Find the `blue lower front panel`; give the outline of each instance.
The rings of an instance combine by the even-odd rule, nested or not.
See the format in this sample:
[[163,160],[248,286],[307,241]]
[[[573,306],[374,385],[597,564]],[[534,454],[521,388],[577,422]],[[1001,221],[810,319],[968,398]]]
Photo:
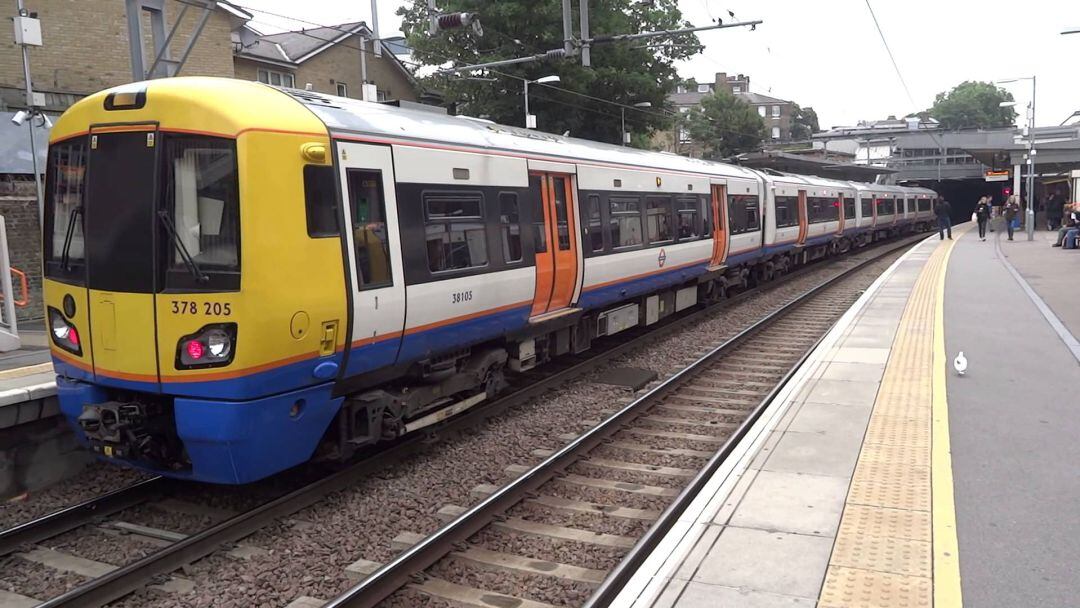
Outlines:
[[[244,484],[269,476],[309,460],[344,399],[331,397],[332,383],[259,399],[239,402],[176,397],[173,408],[177,433],[191,462],[191,468],[180,471],[156,467],[147,463],[124,460],[122,464],[172,477],[222,484]],[[57,390],[61,408],[82,442],[87,443],[87,439],[79,428],[77,420],[85,405],[102,403],[108,399],[105,390],[92,384],[58,377]]]

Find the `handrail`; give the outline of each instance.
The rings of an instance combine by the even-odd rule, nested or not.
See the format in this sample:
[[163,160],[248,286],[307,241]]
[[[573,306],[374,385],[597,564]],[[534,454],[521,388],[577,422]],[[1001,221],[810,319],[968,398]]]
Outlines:
[[24,272],[13,267],[9,267],[10,272],[18,276],[20,285],[21,294],[22,298],[16,298],[14,301],[15,306],[22,308],[27,306],[29,302],[29,289],[27,276]]

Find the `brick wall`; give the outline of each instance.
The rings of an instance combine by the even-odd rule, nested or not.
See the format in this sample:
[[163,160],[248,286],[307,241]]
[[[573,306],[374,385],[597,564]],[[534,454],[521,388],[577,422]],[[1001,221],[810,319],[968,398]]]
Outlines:
[[[361,73],[360,56],[360,39],[356,35],[344,43],[348,46],[337,45],[324,51],[299,65],[295,71],[296,88],[304,88],[307,83],[311,83],[315,91],[333,95],[337,93],[336,82],[346,82],[348,97],[357,99],[361,97],[360,77]],[[417,101],[417,95],[409,80],[394,63],[387,52],[381,59],[369,53],[367,57],[367,72],[369,82],[374,82],[379,90],[386,92],[387,99],[400,99],[410,101]],[[369,43],[366,48],[372,49]]]
[[[42,284],[41,273],[41,244],[37,204],[33,181],[0,181],[0,213],[5,220],[10,258],[13,267],[26,273],[29,284],[29,301],[28,306],[16,309],[16,316],[19,321],[24,321],[43,318]],[[20,293],[17,281],[13,278],[13,286],[17,299]]]
[[[125,4],[122,0],[27,0],[27,10],[38,13],[41,23],[44,46],[30,48],[31,75],[36,90],[63,93],[85,94],[132,81]],[[180,74],[232,77],[233,71],[230,17],[223,10],[214,10]],[[22,88],[24,84],[21,55],[14,43],[14,35],[10,23],[0,30],[0,87]],[[193,7],[188,10],[170,46],[174,59],[179,57],[202,11]],[[143,21],[145,67],[149,68],[153,56],[148,14]],[[179,15],[183,5],[176,0],[166,2],[166,21],[170,26]]]

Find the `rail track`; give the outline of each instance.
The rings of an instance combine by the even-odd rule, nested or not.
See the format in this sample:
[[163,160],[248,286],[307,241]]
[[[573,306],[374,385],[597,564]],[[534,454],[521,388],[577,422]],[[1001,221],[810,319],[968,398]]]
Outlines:
[[[775,312],[581,436],[568,436],[569,445],[556,452],[537,455],[546,458],[539,467],[511,467],[507,472],[517,478],[507,486],[476,488],[486,498],[471,510],[448,504],[440,513],[452,522],[427,538],[406,534],[398,541],[406,551],[328,606],[372,605],[410,583],[420,592],[440,598],[475,589],[433,577],[418,585],[411,577],[453,553],[452,559],[527,575],[547,576],[554,565],[556,581],[565,581],[577,598],[606,587],[605,578],[625,553],[630,559],[668,515],[683,487],[688,491],[746,421],[757,417],[764,399],[847,306],[848,295],[822,299],[822,293],[861,268],[922,238],[911,237],[877,246],[863,262],[844,258],[830,262],[844,272]],[[185,485],[160,477],[149,479],[0,532],[0,555],[49,553],[38,544],[84,526],[100,526],[154,540],[161,548],[146,556],[88,577],[88,581],[39,604],[46,607],[100,606],[120,598],[296,512],[423,448],[435,437],[448,437],[561,385],[659,337],[690,326],[727,307],[821,268],[814,264],[760,287],[650,327],[630,330],[614,338],[594,341],[593,350],[581,356],[565,358],[513,380],[507,394],[436,426],[365,455],[352,464],[316,478],[239,514],[225,513],[196,534],[182,534],[119,520],[119,515],[144,505],[183,509],[175,498]],[[547,562],[531,567],[508,567],[543,560],[543,546],[499,552],[463,542],[488,527],[487,533],[557,538],[579,544],[585,553],[597,553],[595,568]],[[555,514],[554,523],[531,526],[531,519],[503,515],[516,508]],[[812,297],[838,310],[798,314]],[[588,530],[598,517],[611,530],[577,535],[574,531]],[[705,359],[718,361],[715,372],[700,372]],[[602,506],[627,502],[635,506]],[[772,348],[768,355],[753,349]],[[363,574],[377,569],[373,562]]]
[[351,568],[359,582],[344,594],[326,603],[325,608],[372,607],[398,593],[417,594],[454,605],[479,605],[545,608],[555,605],[606,606],[751,427],[772,404],[776,394],[862,290],[848,279],[881,256],[856,264],[835,277],[811,289],[652,387],[601,422],[585,421],[588,430],[563,437],[570,442],[560,449],[538,451],[539,464],[507,466],[508,483],[500,487],[480,486],[472,492],[481,502],[470,508],[445,504],[440,511],[447,523],[428,537],[404,531],[394,542],[403,551],[386,565],[362,560]]

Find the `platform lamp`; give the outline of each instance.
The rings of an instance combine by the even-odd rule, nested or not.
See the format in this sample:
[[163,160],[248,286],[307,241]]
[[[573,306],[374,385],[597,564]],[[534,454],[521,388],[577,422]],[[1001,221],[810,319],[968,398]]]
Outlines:
[[525,127],[528,129],[535,129],[537,126],[536,116],[529,113],[529,84],[544,84],[560,82],[560,77],[556,75],[549,75],[533,80],[524,80],[524,97],[525,119]]
[[[626,129],[626,123],[625,119],[627,106],[621,106],[621,122],[622,144],[625,148],[630,142],[630,135]],[[651,108],[652,106],[651,102],[646,101],[633,104],[633,108]]]
[[[1027,184],[1028,202],[1025,216],[1027,240],[1034,241],[1035,205],[1034,180],[1034,157],[1036,153],[1034,145],[1034,140],[1036,81],[1035,75],[1028,77],[1021,77],[996,81],[996,84],[1004,84],[1027,80],[1032,80],[1032,94],[1031,99],[1027,105],[1027,124],[1024,129],[1027,140],[1027,152],[1026,156],[1027,172]],[[1000,107],[1016,107],[1016,101],[1006,101],[998,103]]]

